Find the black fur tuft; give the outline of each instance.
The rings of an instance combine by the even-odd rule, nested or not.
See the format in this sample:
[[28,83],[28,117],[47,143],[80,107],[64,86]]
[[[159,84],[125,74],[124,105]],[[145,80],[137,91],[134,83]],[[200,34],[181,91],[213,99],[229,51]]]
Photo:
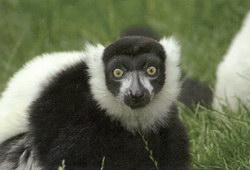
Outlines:
[[211,89],[207,85],[203,83],[198,81],[199,80],[192,79],[188,77],[183,77],[182,80],[182,89],[178,100],[184,104],[191,109],[195,109],[193,108],[198,104],[200,104],[206,107],[211,107],[212,100],[213,96],[213,93]]
[[128,36],[130,37],[125,37],[118,40],[111,44],[106,48],[104,52],[103,59],[104,63],[106,63],[114,57],[117,56],[123,56],[121,55],[131,56],[131,57],[139,55],[139,54],[150,53],[154,54],[164,60],[166,58],[164,50],[161,44],[160,44],[156,41],[150,38],[138,36]]

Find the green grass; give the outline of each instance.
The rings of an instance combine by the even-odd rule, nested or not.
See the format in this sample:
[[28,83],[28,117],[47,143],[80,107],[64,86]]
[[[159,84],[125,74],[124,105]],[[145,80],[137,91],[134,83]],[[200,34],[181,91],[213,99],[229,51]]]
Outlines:
[[184,107],[180,107],[181,112],[180,113],[182,119],[185,123],[187,125],[190,139],[191,149],[193,161],[193,169],[228,169],[237,170],[250,169],[250,110],[243,108],[239,109],[236,113],[229,110],[225,110],[225,114],[215,111],[209,110],[198,105],[195,112],[193,112],[188,109]]
[[[243,17],[250,8],[250,0],[244,0],[127,0],[44,0],[40,1],[30,0],[0,0],[0,92],[6,87],[6,83],[10,76],[16,71],[27,61],[35,56],[44,52],[48,52],[66,50],[81,50],[85,41],[107,44],[117,38],[121,30],[132,25],[136,25],[145,24],[153,28],[162,35],[173,35],[177,37],[182,45],[182,67],[188,75],[212,85],[214,84],[216,67],[228,47],[233,36],[240,28]],[[211,111],[207,109],[198,107],[196,112],[192,112],[185,108],[181,108],[181,117],[188,128],[191,146],[191,151],[193,159],[193,169],[250,169],[250,111],[242,109],[236,113],[228,110],[226,115]]]

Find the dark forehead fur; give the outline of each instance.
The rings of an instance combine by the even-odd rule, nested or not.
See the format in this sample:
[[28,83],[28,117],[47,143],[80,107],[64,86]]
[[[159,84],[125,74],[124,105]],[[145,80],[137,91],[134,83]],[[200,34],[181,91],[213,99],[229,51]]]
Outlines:
[[104,50],[104,54],[103,58],[104,62],[106,62],[115,56],[123,55],[132,56],[136,56],[140,54],[147,53],[152,53],[157,55],[155,56],[159,56],[162,60],[165,60],[166,56],[165,55],[164,49],[160,43],[153,39],[141,36],[128,36],[120,39],[111,44]]

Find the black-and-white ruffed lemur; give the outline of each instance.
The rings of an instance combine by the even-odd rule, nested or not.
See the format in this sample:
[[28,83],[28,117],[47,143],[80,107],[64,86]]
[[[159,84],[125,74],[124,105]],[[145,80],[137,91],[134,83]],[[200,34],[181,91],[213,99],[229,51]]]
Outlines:
[[85,51],[75,52],[66,52],[47,54],[37,57],[28,63],[18,72],[13,76],[4,92],[0,101],[0,169],[39,170],[56,170],[65,160],[66,170],[89,169],[100,169],[102,162],[106,170],[145,170],[149,169],[172,170],[185,170],[189,168],[190,160],[188,149],[188,140],[186,131],[178,116],[175,104],[181,89],[179,64],[180,48],[177,42],[172,38],[163,38],[159,41],[143,36],[125,36],[105,47],[101,44],[95,45],[86,45]]

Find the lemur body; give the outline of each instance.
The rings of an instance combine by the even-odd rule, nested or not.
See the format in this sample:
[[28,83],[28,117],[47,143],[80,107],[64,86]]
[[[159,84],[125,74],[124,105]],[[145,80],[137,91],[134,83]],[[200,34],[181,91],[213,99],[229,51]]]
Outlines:
[[242,104],[249,108],[250,108],[250,13],[249,11],[239,32],[237,33],[230,46],[226,54],[223,58],[223,61],[219,64],[216,75],[216,81],[214,98],[213,103],[213,107],[221,111],[224,105],[225,106],[237,112],[238,107]]
[[[105,48],[101,45],[93,46],[89,44],[84,52],[49,54],[39,57],[30,63],[13,78],[12,82],[25,80],[24,75],[30,75],[28,80],[38,80],[23,85],[23,94],[28,94],[23,99],[27,98],[29,102],[24,103],[22,113],[13,112],[18,119],[22,119],[23,125],[17,124],[13,121],[11,133],[13,137],[6,135],[1,138],[3,142],[0,147],[0,169],[57,169],[65,159],[66,170],[77,169],[100,169],[101,163],[105,156],[105,169],[155,169],[157,165],[159,169],[188,169],[189,164],[188,141],[186,131],[179,119],[175,104],[180,90],[180,71],[178,67],[180,53],[178,44],[172,39],[164,38],[159,42],[149,38],[137,36],[123,37]],[[30,72],[38,69],[45,72],[40,76]],[[24,92],[26,90],[33,90],[34,86],[38,89],[31,93]],[[145,148],[146,142],[153,153]],[[16,87],[10,83],[9,89]],[[19,125],[23,128],[15,130]],[[152,161],[152,155],[157,164]],[[50,65],[52,59],[54,65]]]

